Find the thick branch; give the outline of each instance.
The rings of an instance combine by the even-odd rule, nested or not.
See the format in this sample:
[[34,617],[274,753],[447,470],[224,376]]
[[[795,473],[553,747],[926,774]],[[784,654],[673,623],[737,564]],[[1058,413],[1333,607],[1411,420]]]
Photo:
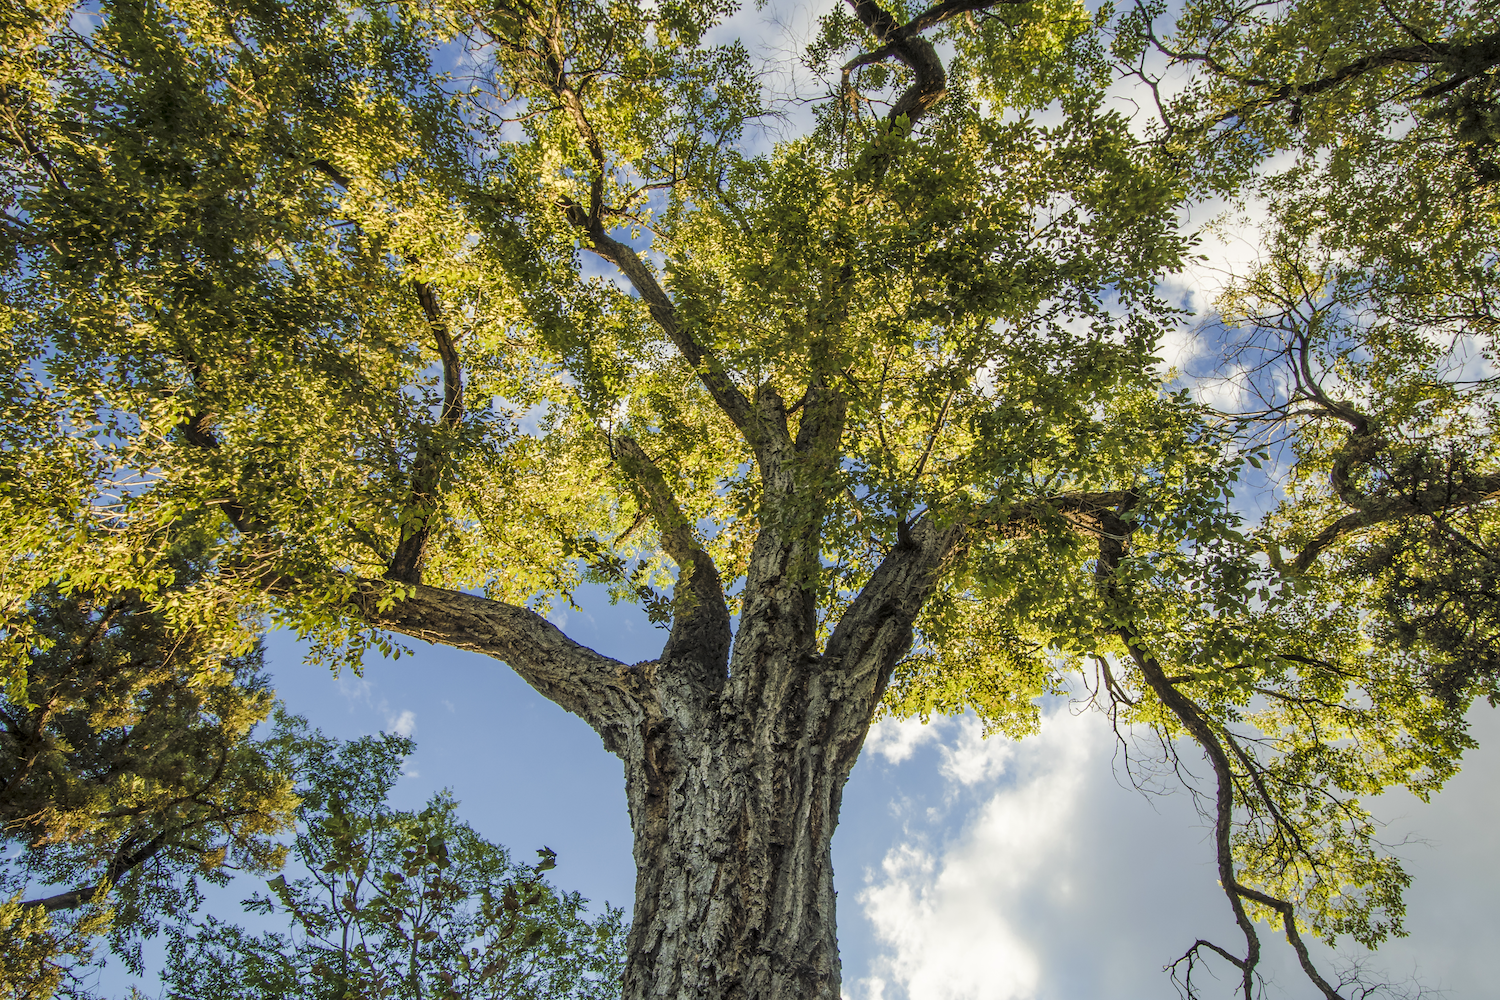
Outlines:
[[853,695],[847,708],[864,727],[868,725],[896,665],[910,650],[916,618],[926,600],[930,597],[950,559],[963,547],[970,533],[962,524],[940,527],[927,517],[907,531],[907,542],[892,549],[839,620],[828,640],[823,658],[825,671],[845,671]]
[[759,530],[746,572],[741,618],[741,637],[761,636],[761,627],[792,622],[797,644],[809,650],[816,644],[817,614],[815,594],[820,566],[822,527],[830,496],[838,491],[838,467],[847,400],[815,374],[800,405],[801,415],[795,440],[790,435],[786,403],[771,383],[760,386],[753,407],[762,434],[756,452],[763,487]]
[[702,680],[717,689],[726,674],[729,649],[732,638],[730,618],[717,565],[699,543],[694,531],[661,471],[632,437],[616,437],[614,446],[621,466],[641,494],[656,523],[667,555],[680,567],[674,603],[672,633],[660,660],[667,664],[683,658],[702,667]]
[[91,886],[79,887],[66,892],[39,899],[24,901],[21,905],[26,908],[39,907],[49,912],[79,908],[93,901],[105,885],[115,883],[127,873],[154,857],[166,846],[169,830],[162,830],[138,850],[117,855],[111,862],[102,881]]
[[41,908],[50,913],[55,911],[76,909],[92,902],[101,888],[100,884],[75,888],[53,896],[23,901],[20,905],[24,908]]
[[823,497],[830,492],[832,479],[837,472],[847,410],[847,399],[836,389],[829,386],[822,374],[814,375],[805,393],[794,446],[797,458],[793,473],[797,491],[805,495],[810,494],[819,497],[819,517],[821,514]]
[[1365,498],[1361,509],[1337,519],[1325,527],[1298,555],[1290,568],[1295,575],[1306,572],[1326,548],[1340,538],[1363,528],[1416,516],[1431,515],[1500,499],[1500,475],[1477,476],[1465,483],[1447,485],[1406,493]]
[[[881,45],[880,52],[896,58],[912,71],[914,79],[893,106],[887,116],[887,121],[893,124],[904,115],[911,126],[946,94],[946,71],[933,45],[918,33],[923,29],[899,24],[889,12],[873,0],[848,0],[858,19],[876,36]],[[866,64],[877,60],[873,57],[860,56],[850,66]],[[977,4],[966,9],[979,9],[994,4]],[[938,7],[951,6],[941,3]]]
[[946,95],[946,72],[934,46],[921,34],[956,17],[1004,5],[1017,5],[1027,0],[949,0],[934,5],[904,24],[899,23],[891,13],[874,0],[847,0],[855,14],[881,44],[879,48],[858,55],[843,66],[843,79],[846,92],[851,92],[850,74],[857,68],[895,58],[912,70],[914,79],[888,112],[887,123],[893,124],[904,115],[911,126]]
[[[622,733],[635,719],[640,702],[636,669],[575,642],[540,615],[528,609],[462,592],[421,585],[406,588],[410,595],[401,599],[384,581],[362,581],[355,602],[367,623],[429,642],[483,654],[506,662],[540,694],[587,721],[603,738],[607,748],[616,753],[624,746]],[[387,607],[381,607],[382,599],[393,599]]]

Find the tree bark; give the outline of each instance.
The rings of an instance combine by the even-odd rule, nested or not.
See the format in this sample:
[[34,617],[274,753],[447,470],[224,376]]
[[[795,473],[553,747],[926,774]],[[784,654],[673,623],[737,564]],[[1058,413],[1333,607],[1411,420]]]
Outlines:
[[811,657],[794,676],[780,676],[759,706],[741,706],[726,698],[696,726],[685,728],[669,718],[647,718],[630,746],[625,766],[637,872],[635,905],[624,997],[830,998],[839,996],[840,979],[830,848],[844,785],[864,737],[864,728],[839,718],[839,684],[819,675],[817,659]]
[[[382,610],[374,581],[365,590],[362,610],[370,623],[503,659],[540,692],[589,722],[624,764],[637,870],[636,898],[624,986],[625,1000],[672,997],[747,1000],[836,1000],[841,988],[830,850],[844,788],[892,669],[911,647],[913,622],[966,531],[923,521],[885,558],[829,636],[821,653],[812,599],[799,570],[805,538],[757,544],[735,646],[725,662],[726,619],[701,595],[689,603],[661,658],[628,666],[580,646],[530,611],[470,595],[423,586]],[[694,550],[694,574],[717,576],[705,552]]]
[[831,844],[846,783],[891,670],[911,646],[913,621],[964,531],[925,524],[913,528],[911,543],[889,554],[818,654],[816,624],[801,612],[807,599],[793,572],[777,573],[775,562],[790,570],[796,551],[760,553],[774,565],[751,568],[761,593],[747,600],[726,683],[694,714],[647,711],[623,753],[637,869],[636,898],[624,992],[626,1000],[653,998],[838,998],[842,979],[836,936]]

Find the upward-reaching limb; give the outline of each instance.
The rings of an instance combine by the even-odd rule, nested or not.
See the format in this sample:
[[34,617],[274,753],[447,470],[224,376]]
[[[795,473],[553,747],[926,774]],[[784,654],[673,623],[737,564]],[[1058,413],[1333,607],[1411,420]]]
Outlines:
[[851,73],[857,68],[895,59],[912,71],[913,80],[888,112],[886,121],[893,124],[903,116],[911,126],[943,98],[947,90],[946,70],[932,43],[923,37],[923,33],[956,17],[982,11],[993,7],[1019,3],[1023,0],[948,0],[934,5],[903,24],[875,0],[847,0],[857,17],[877,38],[880,48],[858,55],[843,66],[844,88],[852,95]]
[[717,565],[698,542],[693,525],[687,520],[664,476],[634,438],[622,436],[615,440],[615,450],[623,469],[641,492],[660,533],[665,552],[679,567],[671,634],[660,658],[664,663],[684,659],[690,662],[688,676],[700,685],[704,694],[716,693],[725,678],[731,639],[730,618]]

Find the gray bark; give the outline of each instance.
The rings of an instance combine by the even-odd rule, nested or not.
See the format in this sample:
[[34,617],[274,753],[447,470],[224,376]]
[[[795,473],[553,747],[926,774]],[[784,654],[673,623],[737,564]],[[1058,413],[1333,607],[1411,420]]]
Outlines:
[[[538,691],[587,720],[624,764],[637,870],[636,896],[624,992],[627,998],[838,998],[841,984],[830,849],[844,788],[893,665],[910,649],[914,619],[964,532],[923,522],[889,554],[819,652],[812,599],[796,567],[806,544],[768,527],[754,553],[739,631],[727,663],[723,657],[729,622],[701,589],[677,624],[662,658],[628,666],[580,646],[528,610],[428,586],[381,612],[371,586],[364,613],[372,623],[506,660]],[[705,553],[693,547],[694,572],[717,577]]]

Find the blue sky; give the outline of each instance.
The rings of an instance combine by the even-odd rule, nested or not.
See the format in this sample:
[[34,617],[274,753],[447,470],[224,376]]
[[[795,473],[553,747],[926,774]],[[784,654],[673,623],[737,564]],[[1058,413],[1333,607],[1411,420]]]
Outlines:
[[[1117,743],[1102,717],[1060,699],[1046,706],[1042,732],[1023,743],[981,739],[972,718],[878,726],[847,787],[834,853],[846,995],[853,1000],[1142,1000],[1174,996],[1163,968],[1199,936],[1239,948],[1227,907],[1217,885],[1206,826],[1181,790],[1148,796],[1129,786]],[[418,748],[394,794],[398,807],[417,806],[442,787],[454,790],[464,819],[526,860],[543,844],[558,852],[557,885],[630,909],[634,877],[621,767],[586,725],[536,694],[502,664],[476,655],[421,645],[400,661],[370,660],[362,678],[307,664],[290,636],[270,636],[270,668],[281,699],[328,734],[348,738],[384,730],[412,735]],[[1371,974],[1395,983],[1415,979],[1456,999],[1495,997],[1492,950],[1500,937],[1500,713],[1481,705],[1472,716],[1481,747],[1430,806],[1395,792],[1375,805],[1415,882],[1408,895],[1408,936],[1366,959]],[[554,620],[574,638],[626,663],[656,656],[665,636],[633,608],[613,607],[596,594]],[[786,76],[777,84],[787,94],[810,84],[796,79],[795,57],[822,4],[749,9],[715,37],[739,36]],[[1311,996],[1285,945],[1266,930],[1271,997]],[[1212,298],[1213,274],[1189,274],[1172,287],[1200,309]],[[1232,268],[1255,256],[1253,239],[1219,249],[1210,268]],[[235,901],[261,887],[243,880],[213,899],[218,915],[232,918]],[[775,129],[793,135],[805,121],[806,107],[793,105]],[[1167,345],[1169,364],[1191,361],[1195,348],[1184,338]],[[1347,951],[1319,959],[1333,968],[1361,955]],[[1229,996],[1232,980],[1221,966],[1218,996]]]
[[[1182,791],[1146,796],[1126,782],[1118,748],[1102,717],[1060,698],[1048,706],[1042,732],[1020,743],[982,739],[972,718],[878,726],[851,777],[833,846],[846,994],[852,1000],[1142,1000],[1174,995],[1162,968],[1200,935],[1235,946],[1232,923],[1216,882],[1205,826]],[[407,732],[419,746],[394,794],[397,806],[417,806],[442,787],[455,791],[465,820],[524,859],[543,844],[559,852],[556,884],[629,909],[634,878],[621,768],[586,725],[536,694],[502,664],[480,656],[421,644],[398,661],[372,659],[361,678],[305,663],[289,635],[271,636],[269,666],[284,702],[329,734],[349,738],[382,730]],[[1431,806],[1394,794],[1376,805],[1416,881],[1409,895],[1408,936],[1366,959],[1370,972],[1392,981],[1415,979],[1456,999],[1494,997],[1491,949],[1500,936],[1499,803],[1493,789],[1500,770],[1500,714],[1481,706],[1473,715],[1482,748]],[[577,639],[626,662],[653,656],[664,636],[634,610],[584,598],[585,609],[553,617]],[[1270,997],[1310,996],[1284,945],[1267,931]],[[215,898],[214,908],[225,918],[258,884],[244,879]],[[1362,954],[1356,948],[1322,960],[1336,966]]]

